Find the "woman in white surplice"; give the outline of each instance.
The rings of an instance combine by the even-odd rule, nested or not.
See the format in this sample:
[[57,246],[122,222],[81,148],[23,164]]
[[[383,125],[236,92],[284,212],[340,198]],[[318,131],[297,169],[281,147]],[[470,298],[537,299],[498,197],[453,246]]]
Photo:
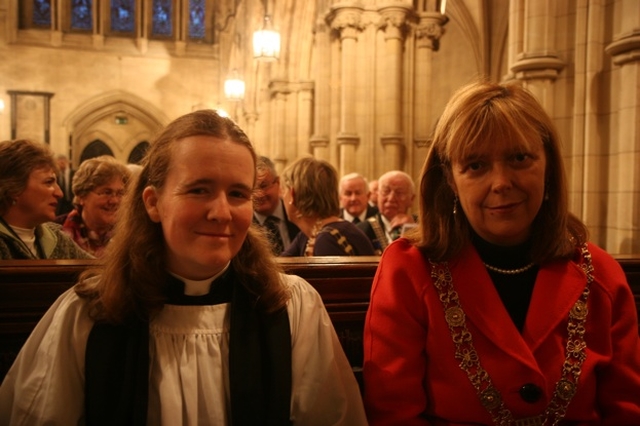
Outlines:
[[304,279],[283,274],[271,253],[265,235],[251,226],[256,154],[246,134],[232,121],[208,109],[187,114],[170,123],[150,146],[142,170],[123,201],[117,228],[101,269],[85,272],[76,286],[62,295],[43,317],[24,346],[0,388],[0,424],[113,425],[366,425],[359,389],[318,293]]

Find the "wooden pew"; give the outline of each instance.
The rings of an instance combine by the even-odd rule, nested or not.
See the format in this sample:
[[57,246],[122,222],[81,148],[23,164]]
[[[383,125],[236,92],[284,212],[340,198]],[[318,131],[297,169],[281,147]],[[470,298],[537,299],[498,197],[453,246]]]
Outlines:
[[[42,261],[0,261],[0,380],[3,378],[24,342],[44,313],[61,293],[72,286],[79,274],[89,266],[95,265],[95,261],[57,260]],[[316,288],[322,297],[347,356],[358,378],[363,359],[362,334],[364,321],[369,301],[371,284],[378,264],[379,257],[320,257],[316,258],[284,258],[279,260],[287,272],[303,277]],[[636,307],[640,309],[640,258],[619,256],[618,260],[624,270],[636,300]]]

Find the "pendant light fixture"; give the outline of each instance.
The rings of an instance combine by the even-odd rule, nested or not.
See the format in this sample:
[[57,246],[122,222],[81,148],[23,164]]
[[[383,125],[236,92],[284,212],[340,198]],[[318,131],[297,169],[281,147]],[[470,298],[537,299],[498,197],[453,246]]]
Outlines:
[[224,91],[226,99],[233,101],[241,101],[244,99],[245,91],[245,82],[240,78],[236,69],[234,69],[229,77],[225,80],[224,85]]
[[280,50],[280,34],[274,29],[271,21],[271,17],[268,13],[267,6],[267,0],[263,1],[265,12],[262,29],[261,29],[253,33],[253,42],[254,58],[261,61],[274,61],[279,58]]

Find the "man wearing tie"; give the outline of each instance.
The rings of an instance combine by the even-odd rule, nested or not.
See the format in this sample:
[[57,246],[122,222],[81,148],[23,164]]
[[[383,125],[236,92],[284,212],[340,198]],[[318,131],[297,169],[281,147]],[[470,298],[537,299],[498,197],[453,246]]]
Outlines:
[[56,211],[56,216],[64,215],[70,212],[74,207],[72,201],[73,201],[72,182],[74,171],[71,169],[68,158],[64,154],[59,154],[56,158],[57,165],[59,170],[58,177],[58,183],[63,193],[63,197],[58,200],[58,205]]
[[364,221],[368,218],[374,216],[378,211],[377,207],[373,207],[368,204],[369,193],[367,181],[364,177],[357,173],[351,173],[342,177],[339,183],[339,196],[341,208],[341,217],[346,220],[357,224]]
[[378,205],[379,213],[363,222],[359,223],[358,227],[369,237],[376,250],[377,254],[381,254],[388,245],[400,236],[404,230],[415,225],[417,219],[415,215],[409,214],[415,195],[415,187],[412,179],[407,173],[397,170],[384,173],[378,180],[379,184]]
[[258,159],[256,167],[257,171],[256,185],[254,195],[254,215],[253,222],[259,226],[263,226],[268,230],[274,254],[278,255],[289,246],[291,242],[300,231],[298,227],[288,220],[281,197],[280,190],[280,182],[273,163],[269,158],[262,156]]

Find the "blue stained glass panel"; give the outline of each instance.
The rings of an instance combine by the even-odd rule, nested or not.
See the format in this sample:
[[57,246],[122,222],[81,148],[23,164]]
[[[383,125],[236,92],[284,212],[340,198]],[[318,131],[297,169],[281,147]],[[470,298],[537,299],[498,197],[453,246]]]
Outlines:
[[42,26],[51,26],[51,6],[50,4],[51,0],[34,0],[33,3],[32,21],[33,25]]
[[92,0],[72,0],[71,7],[71,29],[87,30],[91,30],[93,28],[92,17]]
[[205,0],[189,0],[189,37],[193,39],[203,39],[205,36]]
[[135,0],[111,0],[111,31],[129,33],[133,33],[135,28]]
[[172,0],[153,0],[152,19],[152,36],[170,36],[173,34],[172,9]]

